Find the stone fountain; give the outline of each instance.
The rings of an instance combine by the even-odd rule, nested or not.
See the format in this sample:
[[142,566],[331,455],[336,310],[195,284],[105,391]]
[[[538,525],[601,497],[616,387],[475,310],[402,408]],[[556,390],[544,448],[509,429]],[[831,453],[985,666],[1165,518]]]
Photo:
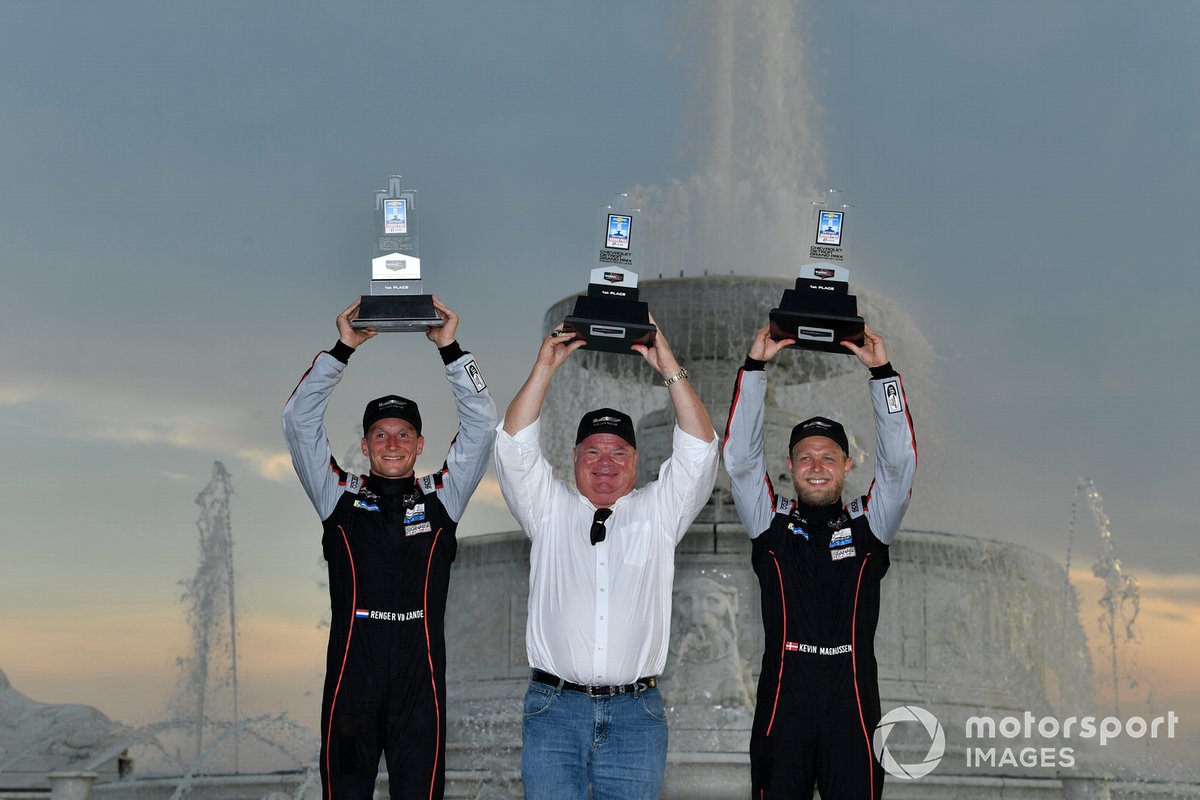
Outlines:
[[[924,490],[937,455],[921,445],[931,356],[929,346],[908,317],[885,298],[857,288],[862,315],[886,336],[893,360],[904,376],[923,460],[908,519],[892,550],[892,567],[884,582],[877,646],[883,711],[914,704],[933,712],[946,732],[947,752],[933,773],[914,782],[889,778],[886,798],[1075,797],[1081,791],[1120,792],[1102,776],[1099,761],[1083,753],[1074,769],[967,765],[966,718],[1062,714],[1089,707],[1091,671],[1086,641],[1062,567],[1045,555],[1011,544],[970,537],[965,531],[934,532],[907,523],[935,518]],[[677,550],[671,652],[662,684],[670,715],[671,735],[665,798],[739,798],[749,795],[748,743],[763,644],[757,584],[750,565],[750,544],[731,503],[727,477],[722,473],[712,497]],[[449,689],[448,783],[455,797],[519,797],[521,700],[529,673],[524,644],[529,545],[521,531],[462,540],[451,588],[447,626]],[[728,410],[733,380],[754,332],[791,279],[719,276],[644,281],[641,291],[721,432]],[[637,423],[642,481],[650,480],[669,447],[672,416],[665,393],[641,358],[580,351],[558,372],[543,414],[543,447],[559,475],[570,479],[570,449],[577,418],[589,408],[610,405],[628,411]],[[787,350],[770,365],[766,416],[769,468],[779,487],[790,487],[784,463],[786,435],[802,416],[822,413],[845,421],[857,464],[846,492],[862,493],[873,474],[873,425],[862,365],[846,356]],[[926,748],[901,742],[889,747],[897,759],[921,760]],[[573,297],[550,307],[543,328],[550,329],[569,311]],[[1139,786],[1137,796],[1200,796],[1200,790],[1156,795]],[[955,522],[954,509],[941,508],[941,519]]]

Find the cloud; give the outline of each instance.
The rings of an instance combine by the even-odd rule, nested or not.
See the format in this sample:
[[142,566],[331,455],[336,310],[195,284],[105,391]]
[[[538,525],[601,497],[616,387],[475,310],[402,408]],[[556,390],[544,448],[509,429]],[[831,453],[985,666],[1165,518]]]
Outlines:
[[16,406],[31,403],[43,396],[42,391],[36,387],[30,386],[10,386],[0,387],[0,406]]
[[237,457],[249,463],[256,473],[261,477],[274,482],[286,482],[294,479],[294,472],[290,455],[284,451],[271,451],[251,449],[237,450]]
[[123,444],[158,445],[166,445],[188,449],[205,449],[212,444],[212,439],[200,426],[199,421],[182,417],[177,417],[172,419],[159,419],[150,424],[135,424],[131,422],[116,421],[111,424],[99,426],[87,431],[77,431],[74,435],[80,438],[113,442]]
[[1142,591],[1159,597],[1165,600],[1175,601],[1183,605],[1191,607],[1200,606],[1200,574],[1179,573],[1169,574],[1150,572],[1141,572],[1136,576]]
[[481,503],[501,509],[507,509],[507,505],[503,497],[498,481],[494,475],[489,472],[481,481],[471,499],[471,503]]
[[[255,474],[272,481],[282,481],[291,476],[290,457],[283,450],[247,447],[246,414],[240,407],[221,403],[220,399],[189,396],[184,399],[158,393],[152,394],[125,383],[105,385],[90,383],[84,388],[77,377],[52,374],[31,374],[19,385],[9,385],[0,390],[0,408],[21,409],[21,424],[46,436],[77,441],[112,443],[122,446],[167,447],[192,451],[214,457],[232,453],[251,467]],[[162,476],[172,480],[182,480],[191,477],[182,473],[161,471]]]

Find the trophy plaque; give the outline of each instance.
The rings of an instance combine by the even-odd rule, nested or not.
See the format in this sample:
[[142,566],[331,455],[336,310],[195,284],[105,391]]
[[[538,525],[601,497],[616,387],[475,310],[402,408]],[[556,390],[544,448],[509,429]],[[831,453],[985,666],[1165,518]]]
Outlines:
[[375,222],[376,232],[371,271],[370,294],[362,296],[358,318],[351,323],[354,329],[376,328],[382,331],[422,331],[445,324],[435,311],[431,296],[422,292],[417,229],[418,217],[416,190],[401,189],[401,175],[389,176],[387,188],[375,192]]
[[638,355],[630,348],[632,344],[653,345],[657,329],[650,321],[647,303],[638,300],[638,275],[634,270],[637,249],[635,225],[637,210],[628,209],[628,195],[617,194],[612,205],[602,206],[599,211],[598,266],[591,270],[587,294],[577,297],[573,312],[565,318],[561,329],[587,341],[583,349]]
[[770,335],[773,340],[796,339],[793,348],[847,354],[851,352],[839,343],[847,340],[861,346],[864,335],[864,320],[858,314],[856,296],[849,294],[849,270],[844,264],[849,244],[847,233],[847,216],[852,207],[840,202],[838,190],[829,190],[825,202],[813,204],[812,235],[808,256],[813,261],[802,266],[794,288],[785,291],[778,307],[770,311]]

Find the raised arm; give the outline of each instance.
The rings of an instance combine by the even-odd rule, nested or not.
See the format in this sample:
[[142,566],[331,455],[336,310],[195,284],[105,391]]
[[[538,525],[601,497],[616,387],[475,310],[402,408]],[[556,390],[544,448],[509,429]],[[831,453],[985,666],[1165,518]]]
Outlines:
[[[632,346],[662,377],[667,382],[672,403],[680,429],[692,436],[705,442],[712,442],[716,437],[708,412],[683,372],[660,326],[653,344],[649,346],[636,344]],[[655,322],[651,315],[650,321]]]
[[539,349],[531,373],[507,409],[503,423],[504,432],[511,436],[528,427],[538,419],[554,372],[573,353],[587,343],[581,339],[571,339],[575,334],[556,329],[544,339]]
[[319,353],[310,368],[303,376],[285,405],[282,419],[285,439],[296,473],[321,519],[326,519],[333,511],[348,476],[337,465],[332,455],[323,418],[333,389],[340,380],[349,358],[355,348],[377,334],[377,329],[354,330],[350,324],[358,315],[359,300],[357,300],[336,317],[339,340],[331,350]]
[[554,372],[570,354],[584,345],[584,340],[567,341],[574,334],[555,330],[542,341],[529,377],[509,406],[496,441],[495,451],[498,481],[507,505],[524,532],[533,539],[542,529],[539,520],[546,507],[544,500],[556,488],[553,473],[540,448],[540,433],[538,423],[544,399]]
[[437,489],[439,498],[453,520],[459,521],[469,499],[487,469],[495,439],[498,414],[484,378],[473,355],[463,351],[456,341],[456,333],[459,317],[436,297],[432,299],[436,310],[445,321],[444,326],[428,328],[426,335],[439,349],[455,399],[460,428],[451,444],[440,474],[441,484]]
[[776,508],[775,494],[767,470],[763,439],[764,403],[766,388],[765,364],[793,340],[772,341],[769,336],[769,325],[757,330],[745,363],[738,372],[723,444],[726,471],[730,475],[735,507],[750,537],[756,538],[768,529]]
[[876,425],[876,466],[874,479],[867,495],[866,512],[872,530],[877,538],[889,545],[898,530],[909,501],[917,462],[915,438],[901,378],[893,368],[888,358],[885,343],[878,333],[866,327],[863,346],[859,347],[842,341],[871,371],[870,390]]

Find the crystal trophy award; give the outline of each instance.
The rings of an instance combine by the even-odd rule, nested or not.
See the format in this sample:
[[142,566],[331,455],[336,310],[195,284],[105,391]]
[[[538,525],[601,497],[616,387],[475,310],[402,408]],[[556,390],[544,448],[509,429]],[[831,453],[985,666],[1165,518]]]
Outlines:
[[435,311],[431,296],[422,292],[417,228],[418,224],[417,198],[415,190],[401,188],[401,176],[389,176],[387,188],[375,192],[375,240],[371,271],[370,294],[362,296],[358,318],[351,323],[354,329],[376,328],[382,331],[421,331],[443,325],[444,321]]
[[565,318],[561,329],[587,341],[583,349],[638,355],[630,348],[632,344],[653,345],[657,329],[650,321],[647,303],[638,300],[638,275],[634,270],[638,248],[637,209],[628,209],[628,195],[617,194],[611,206],[601,206],[598,214],[597,265],[591,271],[587,294],[577,297],[573,312]]
[[851,352],[839,343],[845,339],[861,346],[864,334],[864,320],[858,314],[856,297],[848,292],[849,269],[844,265],[850,242],[848,234],[853,207],[843,203],[837,190],[828,190],[825,201],[814,203],[809,228],[811,235],[807,256],[811,260],[802,266],[794,288],[785,291],[778,307],[770,311],[770,335],[773,340],[796,339],[793,348],[847,354]]

